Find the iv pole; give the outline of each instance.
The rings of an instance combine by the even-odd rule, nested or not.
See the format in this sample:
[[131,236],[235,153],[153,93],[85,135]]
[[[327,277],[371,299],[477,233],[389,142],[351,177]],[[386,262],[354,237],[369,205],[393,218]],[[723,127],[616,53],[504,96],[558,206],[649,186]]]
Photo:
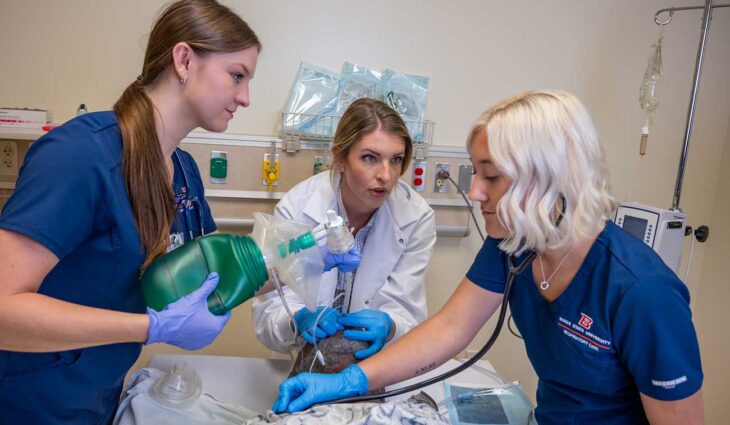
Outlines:
[[[690,101],[687,117],[687,121],[685,129],[684,143],[680,159],[672,206],[671,210],[679,210],[679,204],[684,173],[685,164],[686,162],[696,106],[697,94],[700,82],[700,78],[710,23],[713,8],[730,7],[730,4],[723,4],[713,5],[713,0],[706,0],[705,6],[678,7],[661,9],[655,13],[654,20],[657,25],[667,25],[671,20],[675,11],[691,10],[696,9],[703,9],[702,30],[698,48]],[[669,15],[666,21],[659,21],[659,15],[664,12],[668,12]]]

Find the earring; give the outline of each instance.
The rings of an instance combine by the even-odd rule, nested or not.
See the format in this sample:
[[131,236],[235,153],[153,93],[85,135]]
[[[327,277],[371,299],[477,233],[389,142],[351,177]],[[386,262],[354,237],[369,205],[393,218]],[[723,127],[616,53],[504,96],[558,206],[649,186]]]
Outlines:
[[187,81],[188,76],[186,74],[184,77],[180,79],[180,83],[184,85]]

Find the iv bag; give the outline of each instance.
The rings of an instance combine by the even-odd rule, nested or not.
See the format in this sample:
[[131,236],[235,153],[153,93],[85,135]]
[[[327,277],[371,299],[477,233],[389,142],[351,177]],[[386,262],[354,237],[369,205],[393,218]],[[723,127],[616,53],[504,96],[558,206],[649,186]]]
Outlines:
[[649,116],[657,108],[659,104],[660,84],[662,72],[662,54],[663,36],[660,36],[656,44],[653,45],[653,51],[649,58],[648,62],[640,88],[639,97],[640,106]]
[[659,99],[662,70],[662,59],[663,29],[660,29],[660,33],[658,41],[652,46],[653,50],[648,60],[648,62],[640,88],[639,97],[640,107],[644,110],[645,116],[644,124],[642,127],[639,152],[642,157],[645,153],[649,135],[649,128],[653,121],[652,113],[659,105]]
[[[280,280],[300,296],[309,310],[314,312],[317,308],[316,299],[324,268],[324,264],[318,247],[311,232],[313,227],[307,223],[279,218],[272,215],[260,213],[254,213],[255,223],[251,236],[256,242],[262,252],[268,267],[275,269]],[[307,244],[301,244],[302,240],[306,240]]]

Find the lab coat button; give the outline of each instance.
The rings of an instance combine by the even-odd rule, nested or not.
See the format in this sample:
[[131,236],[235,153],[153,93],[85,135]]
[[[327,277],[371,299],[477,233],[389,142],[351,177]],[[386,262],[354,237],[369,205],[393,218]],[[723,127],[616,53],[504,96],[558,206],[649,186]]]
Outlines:
[[366,305],[368,305],[370,301],[371,300],[365,300],[364,303]]

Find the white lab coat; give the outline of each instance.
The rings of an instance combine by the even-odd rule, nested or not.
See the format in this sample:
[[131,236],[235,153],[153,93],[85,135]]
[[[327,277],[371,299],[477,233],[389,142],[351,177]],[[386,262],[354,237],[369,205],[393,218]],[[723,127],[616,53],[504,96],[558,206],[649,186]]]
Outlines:
[[[396,330],[392,342],[427,318],[425,280],[429,262],[436,239],[434,212],[424,199],[405,183],[399,181],[384,204],[380,208],[379,216],[365,243],[353,285],[350,311],[355,312],[365,309],[380,310],[388,313],[394,322]],[[322,172],[298,184],[287,193],[276,206],[275,215],[285,218],[306,222],[316,226],[326,221],[326,210],[336,208],[336,195],[329,172]],[[276,291],[254,298],[252,310],[254,327],[258,340],[269,349],[285,353],[289,350],[286,342],[294,339],[288,316]],[[337,268],[323,274],[317,297],[317,305],[331,305],[337,284]],[[303,300],[290,289],[285,287],[283,291],[293,314],[304,306]]]

